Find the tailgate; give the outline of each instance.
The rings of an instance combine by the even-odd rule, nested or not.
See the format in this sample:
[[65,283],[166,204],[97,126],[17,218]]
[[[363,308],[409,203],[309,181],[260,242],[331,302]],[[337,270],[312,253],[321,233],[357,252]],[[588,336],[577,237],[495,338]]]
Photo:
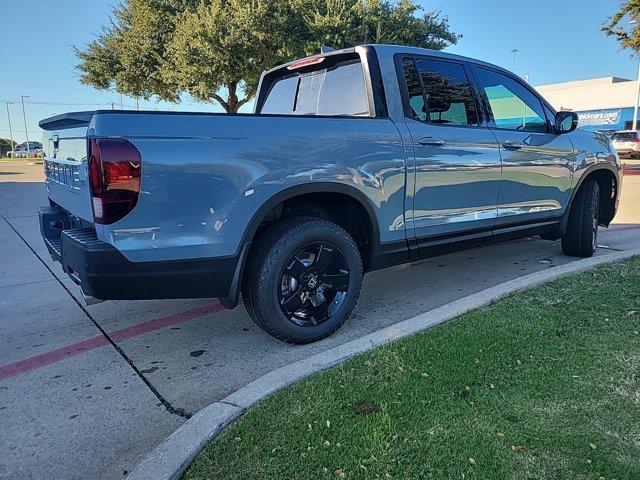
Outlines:
[[50,199],[70,213],[89,222],[93,222],[93,216],[88,178],[87,153],[87,140],[86,136],[92,112],[82,112],[82,114],[70,114],[41,121],[40,126],[45,130],[43,141],[44,161],[46,188]]

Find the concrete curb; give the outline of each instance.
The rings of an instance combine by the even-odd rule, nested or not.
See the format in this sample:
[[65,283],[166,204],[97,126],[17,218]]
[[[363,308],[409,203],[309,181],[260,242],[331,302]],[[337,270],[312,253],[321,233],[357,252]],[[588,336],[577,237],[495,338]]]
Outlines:
[[217,435],[224,427],[257,402],[309,375],[326,369],[351,357],[377,347],[427,329],[470,311],[487,305],[511,293],[529,289],[546,282],[593,268],[602,264],[623,260],[640,254],[640,248],[580,260],[524,276],[495,286],[442,306],[367,335],[265,374],[227,397],[202,409],[171,435],[160,445],[146,456],[126,479],[131,480],[177,480],[206,443]]

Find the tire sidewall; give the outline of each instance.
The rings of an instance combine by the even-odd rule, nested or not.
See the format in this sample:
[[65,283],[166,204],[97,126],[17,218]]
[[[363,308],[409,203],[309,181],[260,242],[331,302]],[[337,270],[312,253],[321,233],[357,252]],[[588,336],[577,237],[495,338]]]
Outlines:
[[595,252],[597,247],[597,227],[595,231],[593,223],[596,214],[596,220],[599,224],[599,207],[600,195],[599,184],[593,179],[588,179],[580,188],[572,205],[569,214],[569,221],[565,232],[562,238],[562,247],[564,253],[571,256],[588,257],[592,256]]
[[[270,333],[276,333],[276,337],[286,337],[282,339],[302,343],[306,343],[326,337],[342,325],[349,315],[357,302],[362,281],[362,263],[356,245],[346,231],[334,224],[321,220],[304,220],[298,224],[292,224],[290,228],[284,230],[282,235],[265,245],[268,251],[257,273],[257,294],[259,298],[254,298],[253,306],[258,316],[262,318],[263,327]],[[288,259],[306,245],[315,242],[327,242],[339,249],[346,260],[349,270],[349,284],[346,295],[337,312],[324,322],[314,327],[305,327],[294,324],[283,313],[279,305],[278,291],[282,272]]]
[[[600,204],[599,206],[600,194],[598,182],[593,181],[591,186],[590,186],[589,211],[588,219],[583,220],[589,223],[589,227],[591,231],[591,237],[590,235],[592,254],[597,250],[597,242],[599,218],[599,214]],[[593,231],[593,221],[595,216],[596,224],[597,222],[595,231]]]

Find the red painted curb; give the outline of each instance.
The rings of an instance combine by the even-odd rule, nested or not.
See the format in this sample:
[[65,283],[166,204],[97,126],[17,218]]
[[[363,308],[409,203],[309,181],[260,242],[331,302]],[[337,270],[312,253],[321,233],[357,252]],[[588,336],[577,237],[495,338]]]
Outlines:
[[631,165],[627,164],[623,164],[622,173],[624,175],[640,175],[640,164],[633,164]]

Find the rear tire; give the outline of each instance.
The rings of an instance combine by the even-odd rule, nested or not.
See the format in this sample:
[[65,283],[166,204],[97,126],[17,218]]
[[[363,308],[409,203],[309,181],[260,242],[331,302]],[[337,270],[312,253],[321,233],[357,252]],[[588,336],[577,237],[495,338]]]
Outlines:
[[295,217],[277,223],[264,232],[252,251],[247,266],[243,292],[243,298],[247,311],[257,325],[274,337],[285,342],[300,344],[313,342],[329,336],[344,323],[355,306],[359,295],[363,274],[362,260],[357,246],[349,234],[339,226],[326,220],[312,217]]
[[562,247],[563,253],[570,256],[589,257],[595,253],[597,246],[597,237],[599,221],[600,198],[599,185],[595,180],[592,179],[587,181],[579,190],[572,204],[566,231],[562,239]]

